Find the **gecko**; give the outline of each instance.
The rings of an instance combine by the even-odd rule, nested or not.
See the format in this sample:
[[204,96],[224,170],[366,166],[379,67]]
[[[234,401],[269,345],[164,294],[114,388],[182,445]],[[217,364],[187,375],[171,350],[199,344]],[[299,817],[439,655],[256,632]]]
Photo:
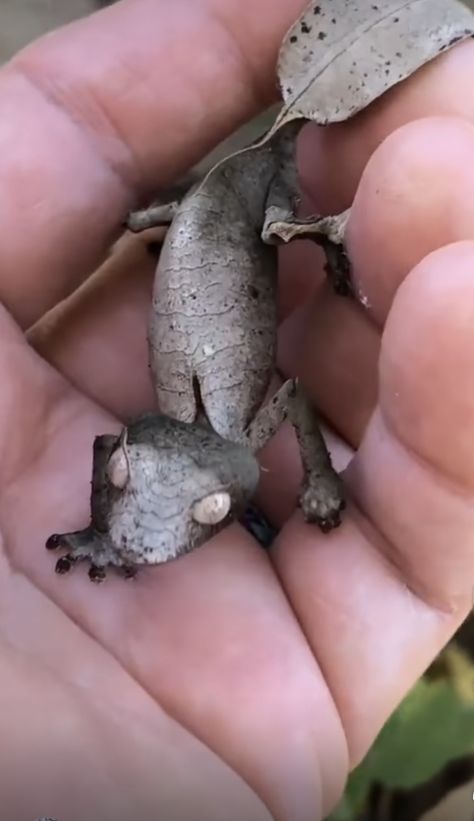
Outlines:
[[315,412],[302,385],[295,379],[286,380],[273,397],[266,399],[275,370],[277,334],[277,290],[278,244],[299,237],[312,237],[325,248],[336,290],[347,286],[347,261],[342,240],[348,212],[335,217],[300,219],[295,216],[299,198],[294,144],[303,122],[294,120],[263,144],[257,142],[220,163],[179,202],[154,207],[130,214],[127,227],[136,232],[158,225],[169,225],[155,275],[148,333],[150,367],[159,413],[149,413],[129,423],[118,436],[98,436],[94,444],[90,524],[83,530],[49,536],[47,548],[68,550],[56,563],[57,573],[66,573],[77,561],[89,561],[89,579],[102,582],[108,566],[116,566],[127,576],[133,576],[139,565],[165,563],[195,549],[240,515],[256,491],[261,476],[257,455],[287,418],[296,430],[304,473],[299,502],[305,521],[316,523],[325,534],[340,524],[345,502],[342,481],[333,466]]

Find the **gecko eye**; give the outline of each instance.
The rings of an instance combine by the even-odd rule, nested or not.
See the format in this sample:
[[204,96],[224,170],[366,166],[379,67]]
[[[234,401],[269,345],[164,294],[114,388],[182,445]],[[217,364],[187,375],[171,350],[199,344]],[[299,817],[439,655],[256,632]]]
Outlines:
[[208,525],[212,525],[217,524],[223,520],[229,512],[231,505],[231,496],[226,492],[216,492],[205,497],[193,505],[192,516],[195,521],[201,524]]
[[126,450],[126,428],[120,438],[120,444],[113,452],[110,457],[106,467],[107,476],[112,485],[119,489],[124,489],[129,479],[130,474],[128,460]]

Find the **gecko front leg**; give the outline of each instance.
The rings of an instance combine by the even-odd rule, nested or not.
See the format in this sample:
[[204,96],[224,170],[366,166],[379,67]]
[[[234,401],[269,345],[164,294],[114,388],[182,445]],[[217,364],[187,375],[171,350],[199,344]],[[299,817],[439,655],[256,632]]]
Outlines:
[[291,422],[297,435],[304,472],[303,486],[299,499],[299,503],[306,521],[317,523],[323,532],[328,532],[341,524],[341,513],[345,507],[342,481],[332,465],[330,456],[319,427],[317,416],[305,391],[297,380],[287,380],[277,393],[258,413],[247,429],[246,433],[250,447],[256,453],[271,439],[283,422],[287,419]]
[[339,215],[324,217],[314,215],[307,218],[297,218],[296,212],[299,201],[298,174],[295,156],[295,141],[301,127],[291,123],[275,137],[275,151],[280,159],[279,167],[269,187],[265,205],[265,212],[261,235],[262,241],[271,245],[288,243],[296,239],[311,239],[324,249],[327,262],[325,268],[330,282],[337,293],[344,296],[353,295],[351,280],[351,268],[345,245],[345,231],[351,209],[347,209]]
[[54,571],[61,575],[67,574],[77,562],[84,561],[89,562],[90,566],[88,573],[91,581],[101,583],[106,577],[106,568],[110,563],[119,566],[123,575],[127,578],[133,577],[135,570],[123,561],[111,543],[108,532],[108,519],[112,491],[106,480],[107,464],[114,449],[120,441],[120,436],[106,434],[95,437],[93,448],[93,467],[91,485],[91,524],[81,530],[66,533],[50,535],[46,543],[46,549],[53,551],[65,549],[67,553],[59,558]]
[[351,267],[344,240],[345,231],[350,213],[350,208],[338,215],[323,217],[314,216],[300,219],[283,212],[281,208],[271,206],[267,210],[266,217],[262,233],[262,239],[269,244],[287,243],[297,239],[309,239],[315,241],[324,251],[326,258],[326,273],[336,293],[342,296],[353,296],[353,290],[351,280]]
[[126,226],[132,233],[139,233],[146,230],[157,227],[166,227],[170,225],[175,216],[179,206],[178,200],[164,204],[153,205],[147,208],[130,213],[126,222]]
[[194,188],[199,181],[199,177],[195,172],[190,172],[160,193],[160,198],[156,200],[147,207],[130,213],[125,223],[125,227],[133,233],[139,233],[152,228],[165,227],[169,227],[175,216],[182,201],[191,189]]

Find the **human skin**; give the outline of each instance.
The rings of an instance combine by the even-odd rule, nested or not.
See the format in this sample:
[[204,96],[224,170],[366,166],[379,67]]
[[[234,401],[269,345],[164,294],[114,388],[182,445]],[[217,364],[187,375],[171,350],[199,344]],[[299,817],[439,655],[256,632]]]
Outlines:
[[40,317],[81,282],[102,258],[126,214],[156,185],[169,182],[232,129],[272,99],[277,45],[304,2],[126,0],[31,46],[0,72],[1,148],[0,343],[2,459],[0,503],[2,549],[0,569],[0,736],[0,790],[3,818],[16,821],[45,814],[69,821],[270,819],[308,821],[323,817],[339,797],[349,768],[361,760],[386,718],[470,611],[474,581],[474,360],[474,219],[473,193],[474,44],[461,44],[397,88],[353,122],[324,131],[308,127],[299,146],[307,206],[335,212],[356,200],[348,234],[356,282],[368,311],[333,295],[321,281],[318,251],[306,243],[282,253],[280,369],[303,377],[333,431],[330,443],[352,497],[343,526],[327,537],[293,509],[301,472],[292,431],[283,429],[263,455],[262,508],[282,530],[269,556],[237,525],[182,561],[143,571],[133,584],[114,577],[96,588],[78,566],[66,579],[56,576],[43,542],[50,533],[82,526],[87,520],[92,436],[120,429],[118,420],[154,406],[146,365],[146,323],[153,265],[140,250],[129,250],[107,277],[46,324]]

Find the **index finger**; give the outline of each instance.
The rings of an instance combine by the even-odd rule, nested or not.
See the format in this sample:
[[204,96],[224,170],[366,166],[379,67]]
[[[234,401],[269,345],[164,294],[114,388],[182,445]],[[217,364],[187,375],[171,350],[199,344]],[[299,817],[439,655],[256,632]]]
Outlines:
[[285,32],[305,4],[304,0],[289,0],[276,4],[269,0],[176,0],[123,0],[117,4],[47,36],[27,48],[0,72],[0,106],[3,112],[0,133],[0,272],[0,298],[22,326],[28,326],[75,287],[98,263],[128,209],[146,192],[165,184],[271,100],[276,91],[275,64],[279,45]]

